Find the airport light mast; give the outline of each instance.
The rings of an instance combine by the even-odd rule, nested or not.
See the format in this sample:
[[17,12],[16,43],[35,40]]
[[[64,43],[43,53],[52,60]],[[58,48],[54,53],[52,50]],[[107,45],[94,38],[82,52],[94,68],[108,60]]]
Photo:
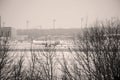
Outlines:
[[82,27],[83,22],[83,18],[81,18],[81,30],[83,26]]
[[29,21],[27,19],[26,24],[26,29],[28,30],[29,25]]
[[[53,30],[56,36],[56,26],[55,25],[56,19],[53,19]],[[53,36],[53,38],[54,38],[54,37]]]
[[55,25],[56,19],[53,19],[53,29],[57,28],[56,27]]

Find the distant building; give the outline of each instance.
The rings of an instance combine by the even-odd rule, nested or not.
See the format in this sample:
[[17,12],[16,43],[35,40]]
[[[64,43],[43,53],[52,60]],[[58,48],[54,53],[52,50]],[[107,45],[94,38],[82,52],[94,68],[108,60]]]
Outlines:
[[16,40],[22,41],[27,40],[28,40],[28,35],[17,35]]
[[0,30],[0,37],[7,37],[11,39],[15,39],[16,37],[16,30],[14,28],[10,27],[1,27]]

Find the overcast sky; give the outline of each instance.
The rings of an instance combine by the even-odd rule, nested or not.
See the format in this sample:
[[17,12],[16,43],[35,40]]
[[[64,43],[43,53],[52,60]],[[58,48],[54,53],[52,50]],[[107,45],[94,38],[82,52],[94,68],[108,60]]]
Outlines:
[[83,25],[86,21],[86,18],[88,23],[88,24],[92,24],[96,19],[96,18],[102,20],[106,19],[107,18],[116,17],[120,17],[120,0],[0,0],[0,14],[2,17],[2,23],[5,22],[4,26],[11,26],[17,28],[26,28],[26,22],[28,19],[29,23],[29,28],[39,28],[40,24],[42,27],[43,28],[53,28],[53,19],[56,19],[55,26],[57,28],[77,28],[81,27],[81,19],[83,18],[82,24],[83,22]]

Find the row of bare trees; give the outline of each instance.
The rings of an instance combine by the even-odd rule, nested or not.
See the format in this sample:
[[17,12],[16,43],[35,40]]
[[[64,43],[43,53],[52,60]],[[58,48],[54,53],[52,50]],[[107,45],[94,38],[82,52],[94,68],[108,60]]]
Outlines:
[[77,40],[74,45],[77,46],[77,49],[69,49],[69,55],[71,55],[70,59],[68,59],[63,51],[63,53],[61,52],[61,58],[57,58],[60,57],[60,56],[57,56],[56,48],[55,46],[49,47],[50,46],[45,47],[46,49],[41,50],[43,51],[37,51],[37,52],[31,49],[30,54],[30,59],[26,64],[24,55],[22,55],[17,59],[15,61],[15,54],[11,55],[10,49],[8,43],[9,43],[8,38],[2,39],[1,38],[0,49],[0,80],[119,80],[120,78],[120,39],[120,20],[118,19],[114,19],[104,22],[96,22],[94,26],[87,28],[82,29],[82,33],[78,34]]
[[[9,37],[2,37],[1,35],[0,40],[1,40],[0,43],[0,80],[57,80],[56,63],[56,52],[55,47],[48,47],[50,46],[45,47],[46,49],[41,50],[43,51],[35,51],[31,49],[29,50],[30,54],[28,55],[30,58],[30,60],[26,62],[26,60],[28,60],[25,56],[26,52],[24,51],[19,52],[12,51],[10,46],[9,43]],[[20,55],[17,55],[18,52]],[[23,53],[24,52],[24,55]]]
[[120,20],[115,18],[111,20],[106,20],[106,22],[96,22],[94,26],[88,28],[84,28],[82,33],[78,35],[78,38],[76,42],[75,40],[75,45],[79,47],[78,48],[77,50],[75,49],[71,50],[71,52],[73,55],[73,61],[75,62],[71,62],[72,66],[70,67],[65,67],[69,65],[65,64],[64,63],[64,67],[66,71],[65,73],[67,74],[67,75],[65,80],[119,80],[120,78]]

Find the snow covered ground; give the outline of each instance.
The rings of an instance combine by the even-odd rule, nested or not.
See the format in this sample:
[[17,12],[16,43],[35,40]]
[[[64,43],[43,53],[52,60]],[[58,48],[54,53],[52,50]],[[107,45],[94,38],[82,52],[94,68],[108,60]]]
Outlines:
[[[23,42],[11,42],[10,45],[10,49],[14,50],[10,52],[13,53],[14,53],[16,59],[19,59],[20,56],[24,56],[25,61],[25,65],[29,65],[28,64],[31,59],[31,51],[32,49],[33,53],[38,54],[40,54],[46,51],[43,49],[46,49],[45,45],[39,45],[25,41]],[[65,59],[69,61],[70,60],[72,56],[71,55],[71,51],[70,53],[69,49],[74,47],[70,44],[71,45],[67,45],[65,44],[69,44],[68,43],[64,44],[55,46],[55,49],[59,50],[57,52],[56,50],[56,55],[57,59],[62,60],[63,56],[64,53],[64,57],[67,58]],[[46,47],[49,49],[54,46],[50,46],[52,47]],[[40,48],[40,52],[39,50]]]

